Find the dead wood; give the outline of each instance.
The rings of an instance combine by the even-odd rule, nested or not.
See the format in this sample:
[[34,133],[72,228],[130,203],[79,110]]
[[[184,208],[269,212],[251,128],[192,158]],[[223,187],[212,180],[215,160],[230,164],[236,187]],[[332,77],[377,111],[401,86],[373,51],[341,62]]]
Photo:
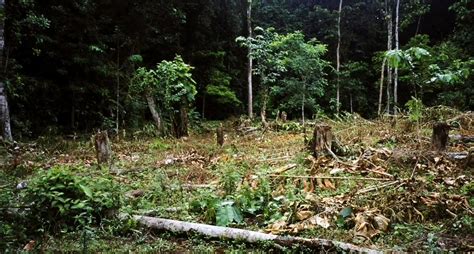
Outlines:
[[313,155],[316,158],[327,151],[330,151],[332,146],[332,133],[331,128],[329,125],[321,124],[320,125],[316,125],[313,133],[313,137],[311,143],[310,148]]
[[217,144],[221,147],[223,146],[224,142],[224,132],[222,124],[217,128],[216,132],[217,138]]
[[449,137],[449,132],[450,126],[444,122],[438,122],[433,126],[433,130],[431,143],[434,150],[439,152],[447,150],[446,149],[447,144]]
[[372,181],[390,181],[393,179],[375,178],[353,177],[346,177],[326,176],[309,176],[289,175],[282,175],[270,174],[269,177],[276,177],[295,178],[315,179],[330,179],[349,180],[353,180]]
[[96,152],[96,156],[98,164],[105,164],[109,165],[111,161],[112,154],[111,145],[108,136],[107,131],[99,131],[94,137],[94,143]]
[[401,182],[399,181],[395,181],[391,182],[375,186],[373,186],[357,191],[357,194],[362,194],[377,190],[378,190],[391,186],[395,185]]
[[281,116],[281,122],[286,123],[287,121],[287,113],[284,111],[282,111]]
[[330,250],[335,251],[340,250],[352,252],[371,253],[382,253],[381,251],[357,246],[349,243],[316,238],[311,239],[298,237],[274,235],[241,229],[224,227],[195,223],[165,219],[136,215],[132,217],[143,225],[150,228],[171,231],[177,233],[186,233],[190,232],[197,233],[210,237],[231,239],[236,240],[241,240],[252,243],[267,241],[271,241],[278,245],[291,246],[297,244],[303,245],[309,247],[313,247],[320,250]]
[[217,186],[210,184],[184,184],[180,186],[183,187],[181,188],[188,190],[201,189],[210,188],[214,188]]

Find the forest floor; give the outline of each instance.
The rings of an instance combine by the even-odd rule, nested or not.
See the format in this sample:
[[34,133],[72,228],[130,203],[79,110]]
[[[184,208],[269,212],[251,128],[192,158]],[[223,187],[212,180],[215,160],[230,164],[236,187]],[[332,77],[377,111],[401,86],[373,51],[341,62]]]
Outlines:
[[[295,235],[341,241],[383,251],[474,251],[474,181],[473,181],[473,142],[463,142],[455,137],[474,137],[474,118],[472,113],[441,113],[454,126],[447,153],[430,152],[431,124],[429,115],[418,125],[403,117],[370,121],[351,114],[336,120],[324,119],[319,121],[331,126],[338,145],[334,155],[312,157],[305,144],[301,125],[294,122],[272,124],[273,130],[262,131],[257,124],[245,123],[239,120],[222,122],[226,136],[222,147],[216,144],[215,130],[219,122],[206,122],[194,129],[189,138],[175,139],[152,138],[143,131],[111,137],[114,162],[111,167],[97,167],[94,148],[89,140],[47,136],[34,142],[22,143],[7,151],[0,176],[0,188],[10,189],[15,201],[20,194],[15,186],[40,172],[59,165],[69,168],[74,174],[110,179],[120,186],[119,192],[123,198],[120,214],[134,214],[247,229],[280,235]],[[188,235],[153,230],[114,218],[112,223],[104,223],[88,231],[72,231],[51,234],[43,233],[40,239],[25,238],[25,242],[15,242],[15,238],[9,248],[27,248],[48,251],[81,251],[85,249],[91,252],[314,252],[301,246],[285,247],[268,243],[252,245],[241,241],[208,238],[196,234]],[[307,127],[308,138],[311,138],[314,122]],[[28,240],[34,240],[34,246],[27,246]]]

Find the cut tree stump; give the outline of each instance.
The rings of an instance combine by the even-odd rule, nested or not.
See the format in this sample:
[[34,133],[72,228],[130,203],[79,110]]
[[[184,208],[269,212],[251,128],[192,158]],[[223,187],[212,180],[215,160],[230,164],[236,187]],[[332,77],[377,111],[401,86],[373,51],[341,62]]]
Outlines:
[[348,243],[324,239],[314,238],[311,239],[291,236],[282,236],[263,233],[247,230],[194,223],[144,216],[136,215],[132,217],[141,224],[149,228],[171,231],[177,233],[186,233],[190,232],[197,233],[210,237],[219,238],[238,240],[242,240],[248,242],[253,243],[265,241],[271,241],[277,244],[285,246],[290,246],[298,244],[314,248],[314,250],[341,251],[376,254],[374,253],[382,253],[382,251],[361,247]]
[[99,165],[103,164],[110,165],[112,154],[111,145],[108,136],[107,131],[99,131],[94,137],[94,142],[96,153],[97,161]]
[[224,132],[222,124],[217,128],[216,132],[217,136],[217,144],[221,147],[223,146],[224,142]]
[[287,114],[284,110],[282,113],[281,111],[281,122],[286,123],[287,121]]
[[310,148],[313,155],[316,158],[322,154],[331,151],[332,143],[333,136],[332,135],[331,127],[327,125],[323,124],[319,124],[321,125],[316,125],[313,133],[313,137],[310,144]]
[[445,151],[449,137],[449,131],[450,127],[447,123],[443,122],[438,122],[434,124],[431,142],[433,150],[440,152]]

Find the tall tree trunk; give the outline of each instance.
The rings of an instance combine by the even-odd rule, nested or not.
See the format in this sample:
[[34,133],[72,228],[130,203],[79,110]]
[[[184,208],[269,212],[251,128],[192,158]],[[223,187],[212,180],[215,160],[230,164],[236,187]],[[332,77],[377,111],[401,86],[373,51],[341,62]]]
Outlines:
[[13,139],[11,132],[10,121],[10,117],[8,104],[7,97],[5,92],[4,83],[0,81],[0,125],[1,129],[0,129],[2,136],[5,140],[12,141]]
[[[4,81],[0,79],[0,134],[5,140],[12,141],[13,139],[11,131],[10,119],[10,115],[7,97],[5,85]],[[4,71],[1,79],[5,79],[6,75],[7,67],[7,61],[4,61],[5,46],[4,28],[4,24],[5,24],[4,20],[1,20],[0,25],[0,64],[4,65],[1,66]],[[0,0],[0,9],[5,11],[5,6],[4,0]],[[5,18],[5,12],[4,13]]]
[[[248,54],[248,71],[247,75],[248,81],[248,114],[250,118],[253,118],[253,86],[252,82],[253,64],[253,60],[251,54],[251,50],[249,47]],[[251,21],[252,11],[252,0],[248,0],[247,13],[247,21],[248,37],[252,37],[252,25]]]
[[337,76],[337,83],[336,100],[337,106],[336,104],[337,112],[338,114],[340,110],[340,82],[339,78],[340,64],[340,54],[341,34],[341,28],[340,30],[341,16],[342,6],[343,0],[340,0],[339,4],[338,19],[337,32],[338,30],[338,41],[336,53],[337,54],[336,58],[337,62],[336,68]]
[[384,78],[385,68],[386,60],[385,56],[382,63],[381,74],[380,84],[379,93],[378,110],[378,115],[380,116],[382,112],[382,104],[383,90]]
[[145,95],[149,109],[152,115],[153,120],[154,120],[158,130],[159,134],[162,135],[163,133],[162,125],[162,121],[160,113],[158,112],[156,108],[156,104],[153,95],[149,92],[148,91]]
[[[398,67],[395,67],[394,74],[394,114],[397,115],[398,107]],[[397,0],[396,5],[396,10],[395,29],[395,46],[396,50],[399,50],[399,30],[398,32],[399,24],[399,12],[400,0]]]
[[115,125],[116,129],[117,138],[119,137],[118,133],[119,133],[119,118],[120,98],[120,55],[119,44],[117,40],[117,50],[116,69],[116,127]]
[[[386,0],[387,24],[388,37],[387,38],[387,50],[392,50],[393,27],[392,16],[391,0]],[[390,92],[392,88],[392,70],[390,66],[386,64],[387,70],[387,86],[386,90],[387,96],[387,101],[386,110],[387,114],[390,114],[391,106],[391,92]]]

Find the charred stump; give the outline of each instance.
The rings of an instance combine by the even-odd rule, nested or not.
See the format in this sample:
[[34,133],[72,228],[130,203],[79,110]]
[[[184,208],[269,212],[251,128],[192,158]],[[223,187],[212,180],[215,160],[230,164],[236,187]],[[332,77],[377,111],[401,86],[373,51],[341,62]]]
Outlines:
[[97,161],[99,165],[103,164],[110,165],[112,154],[111,145],[106,131],[99,131],[94,137],[94,142],[96,153]]
[[431,143],[433,150],[440,152],[446,150],[447,143],[449,138],[449,131],[450,127],[447,123],[443,122],[434,123],[432,136]]
[[217,128],[216,132],[217,136],[217,144],[222,147],[224,143],[224,132],[222,124]]
[[331,150],[332,142],[332,138],[333,140],[332,134],[331,127],[327,125],[322,124],[320,125],[316,125],[313,133],[313,137],[310,143],[310,149],[313,154],[313,156],[317,158],[319,156]]

